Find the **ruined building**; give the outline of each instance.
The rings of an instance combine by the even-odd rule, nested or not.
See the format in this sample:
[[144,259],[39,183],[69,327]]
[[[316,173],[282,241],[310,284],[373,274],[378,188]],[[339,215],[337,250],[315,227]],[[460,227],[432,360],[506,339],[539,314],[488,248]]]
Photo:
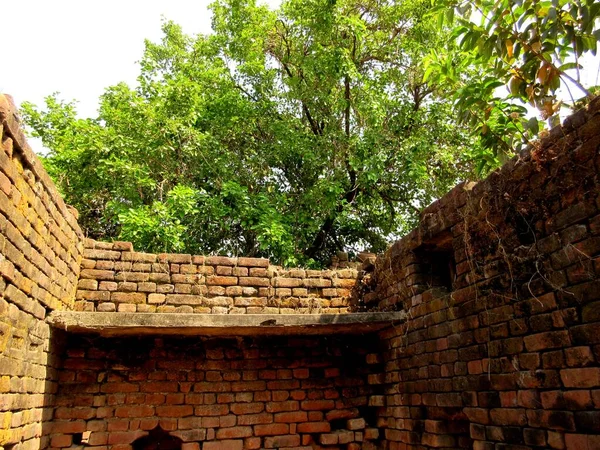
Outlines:
[[77,221],[24,139],[9,96],[0,98],[0,450],[70,449],[103,450],[380,449],[600,449],[600,441],[600,154],[600,100],[595,101],[482,182],[461,184],[422,212],[420,226],[374,260],[366,259],[361,267],[318,271],[273,267],[266,259],[139,253],[127,242],[98,242],[85,239]]

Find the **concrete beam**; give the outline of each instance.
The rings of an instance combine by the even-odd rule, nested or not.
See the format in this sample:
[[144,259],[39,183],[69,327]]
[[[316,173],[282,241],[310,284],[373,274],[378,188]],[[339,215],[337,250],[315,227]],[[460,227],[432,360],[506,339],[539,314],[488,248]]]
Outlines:
[[68,311],[53,311],[46,319],[51,326],[74,333],[88,333],[104,336],[176,335],[189,336],[249,336],[272,335],[321,335],[344,334],[363,334],[379,331],[390,326],[402,323],[406,318],[405,311],[335,314],[284,314],[228,315],[161,313],[80,312]]

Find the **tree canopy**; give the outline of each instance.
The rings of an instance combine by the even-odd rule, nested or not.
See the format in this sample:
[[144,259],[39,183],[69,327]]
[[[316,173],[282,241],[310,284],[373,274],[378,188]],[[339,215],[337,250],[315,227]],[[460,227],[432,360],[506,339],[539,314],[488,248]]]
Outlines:
[[[456,45],[446,46],[428,55],[425,79],[446,89],[454,99],[457,113],[462,121],[479,136],[483,152],[479,158],[479,167],[494,167],[498,156],[510,155],[532,141],[544,127],[543,119],[553,126],[558,123],[560,108],[577,109],[600,90],[582,79],[583,56],[596,55],[600,38],[600,4],[595,0],[571,1],[565,0],[440,0],[433,3],[440,25],[452,29],[452,40]],[[474,72],[479,76],[466,78],[465,74]],[[539,117],[531,114],[531,109],[539,111]],[[595,73],[592,67],[587,67],[588,73]],[[560,87],[565,91],[559,96]]]
[[[217,0],[212,5],[213,33],[187,37],[175,23],[164,22],[162,42],[146,42],[137,85],[120,84],[107,88],[101,98],[98,118],[78,119],[74,104],[49,96],[44,110],[25,103],[22,113],[34,134],[51,150],[44,162],[68,201],[79,209],[83,227],[92,238],[130,240],[141,250],[264,256],[282,264],[324,265],[336,251],[379,251],[413,225],[419,209],[441,195],[459,180],[486,173],[520,145],[529,143],[543,125],[530,115],[523,102],[539,107],[543,119],[554,116],[560,105],[555,92],[565,79],[579,85],[580,57],[597,49],[600,6],[592,0],[573,3],[562,0],[340,0],[285,0],[277,11],[249,0]],[[505,84],[510,88],[505,95],[498,93]]]
[[442,46],[449,36],[426,14],[430,5],[427,1],[287,0],[275,12],[250,0],[217,0],[213,5],[213,34],[187,37],[175,23],[164,23],[161,43],[147,42],[136,87],[119,84],[108,88],[101,98],[98,118],[77,119],[75,105],[50,96],[45,109],[24,105],[25,120],[50,150],[44,161],[69,203],[78,208],[85,232],[96,238],[118,238],[133,241],[137,248],[153,251],[179,251],[267,256],[282,264],[324,265],[336,251],[383,250],[391,238],[399,235],[412,225],[418,211],[469,173],[473,139],[453,119],[451,101],[435,95],[433,86],[423,81],[423,58],[433,48]]

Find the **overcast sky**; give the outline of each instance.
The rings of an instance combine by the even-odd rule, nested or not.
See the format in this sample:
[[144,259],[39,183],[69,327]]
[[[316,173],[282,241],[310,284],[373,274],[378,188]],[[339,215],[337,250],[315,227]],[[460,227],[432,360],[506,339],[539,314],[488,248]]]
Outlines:
[[[0,65],[0,92],[11,94],[17,103],[28,100],[41,105],[45,96],[58,91],[65,100],[79,100],[78,111],[84,117],[95,116],[99,97],[106,87],[123,81],[133,85],[138,74],[137,62],[141,59],[145,38],[156,41],[161,39],[161,17],[174,21],[182,26],[187,34],[206,33],[210,31],[211,18],[207,7],[211,0],[107,0],[100,1],[80,0],[17,0],[3,3],[0,9],[3,55]],[[279,4],[279,0],[269,0],[267,4]]]

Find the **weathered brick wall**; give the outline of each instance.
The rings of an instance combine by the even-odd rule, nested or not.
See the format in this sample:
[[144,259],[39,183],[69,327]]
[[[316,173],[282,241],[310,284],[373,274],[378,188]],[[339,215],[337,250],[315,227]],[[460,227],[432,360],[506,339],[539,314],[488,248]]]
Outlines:
[[369,370],[364,361],[375,342],[363,336],[333,337],[273,337],[236,339],[168,338],[112,339],[71,336],[62,371],[50,449],[77,448],[82,439],[89,449],[130,450],[133,442],[158,426],[183,440],[183,450],[233,450],[271,448],[317,449],[374,449],[379,439],[374,407],[369,405],[372,390],[368,384]]
[[379,425],[384,428],[386,449],[427,448],[524,449],[543,448],[600,449],[600,187],[598,177],[600,166],[600,99],[596,99],[587,110],[577,113],[533,147],[478,184],[462,184],[423,212],[420,226],[378,258],[375,271],[371,275],[371,292],[362,297],[368,308],[405,309],[410,318],[404,326],[381,333],[384,349],[379,358],[384,367],[372,386],[383,396]]
[[[0,100],[0,449],[79,448],[129,450],[133,441],[158,425],[184,441],[184,450],[275,448],[381,449],[430,448],[520,449],[600,449],[600,182],[600,99],[482,182],[463,184],[423,211],[420,226],[378,258],[370,273],[349,269],[318,271],[278,268],[263,259],[139,253],[129,243],[84,241],[75,219],[26,143],[7,95]],[[85,311],[228,313],[343,313],[352,311],[405,309],[409,317],[407,323],[381,332],[375,341],[369,337],[258,338],[254,339],[130,338],[114,339],[57,335],[43,321],[49,311],[63,308]]]
[[357,302],[352,290],[356,282],[357,269],[322,270],[284,269],[270,264],[268,259],[239,257],[233,258],[218,256],[197,256],[186,254],[155,254],[135,252],[129,242],[104,243],[87,239],[75,308],[82,311],[157,312],[229,314],[345,313]]
[[47,425],[52,413],[52,397],[56,390],[56,346],[50,342],[51,329],[43,320],[49,310],[69,308],[73,304],[83,247],[81,232],[74,217],[62,200],[39,161],[28,146],[20,129],[12,100],[8,96],[0,95],[0,135],[1,139],[0,158],[0,448],[23,449],[36,449],[45,447],[44,435],[49,431]]

